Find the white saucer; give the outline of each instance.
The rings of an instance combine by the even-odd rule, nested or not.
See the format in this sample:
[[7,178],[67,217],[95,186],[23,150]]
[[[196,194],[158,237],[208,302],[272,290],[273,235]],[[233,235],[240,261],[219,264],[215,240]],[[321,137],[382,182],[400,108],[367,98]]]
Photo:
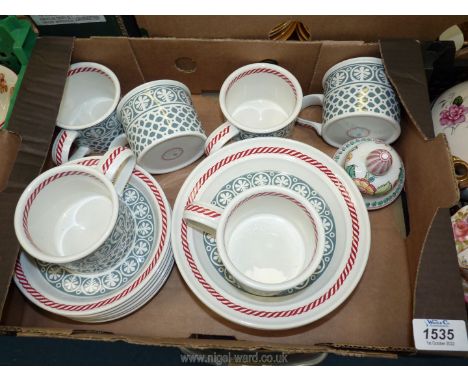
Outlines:
[[154,274],[148,282],[144,290],[139,291],[138,293],[132,296],[132,299],[127,301],[126,303],[111,310],[94,315],[82,317],[76,320],[83,322],[91,322],[95,323],[100,322],[107,322],[122,318],[134,312],[139,309],[151,300],[159,291],[168,279],[173,267],[174,261],[172,253],[168,253],[165,258],[160,270]]
[[[330,157],[308,145],[287,139],[277,138],[253,138],[234,143],[211,155],[198,165],[185,181],[175,202],[172,229],[172,245],[176,262],[184,280],[201,301],[214,311],[225,318],[241,325],[260,329],[275,330],[298,327],[317,320],[338,307],[351,293],[359,281],[366,265],[370,246],[370,225],[367,211],[358,189],[343,169],[338,166]],[[202,233],[187,227],[182,218],[184,206],[194,200],[210,202],[225,185],[244,174],[263,171],[275,171],[288,174],[305,182],[321,195],[329,207],[336,224],[336,247],[332,260],[320,278],[300,291],[286,296],[272,297],[260,297],[243,292],[226,280],[214,266],[207,255]]]
[[[135,217],[137,222],[146,224],[146,226],[137,225],[140,230],[135,239],[132,249],[124,260],[115,267],[120,273],[113,269],[101,274],[92,275],[64,274],[60,271],[55,285],[45,278],[44,268],[48,265],[39,264],[23,252],[17,260],[14,279],[19,288],[31,302],[48,311],[74,319],[94,317],[111,313],[122,307],[134,306],[132,299],[136,296],[146,294],[149,289],[153,294],[158,292],[151,289],[152,278],[157,274],[165,280],[170,272],[171,262],[166,261],[168,257],[172,257],[170,246],[170,235],[171,213],[170,206],[159,184],[145,171],[137,166],[134,171],[132,177],[123,194],[123,199],[132,210],[134,215],[141,211],[141,215],[152,216],[149,221]],[[86,282],[90,283],[95,282],[102,286],[104,281],[110,274],[123,276],[125,266],[128,266],[128,277],[113,288],[108,281],[108,289],[103,288],[100,294],[95,288],[83,288]],[[98,162],[100,157],[90,157],[73,162],[89,166],[95,166]],[[63,283],[66,276],[71,279],[67,284]],[[76,287],[69,287],[71,282],[75,282]],[[76,283],[76,278],[80,278],[80,283]],[[64,290],[65,284],[69,291]]]

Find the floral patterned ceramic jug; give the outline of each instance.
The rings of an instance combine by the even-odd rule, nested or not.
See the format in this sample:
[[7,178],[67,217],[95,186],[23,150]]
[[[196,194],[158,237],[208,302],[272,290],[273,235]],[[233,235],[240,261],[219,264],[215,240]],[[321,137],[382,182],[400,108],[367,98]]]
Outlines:
[[445,134],[454,160],[455,171],[460,188],[464,188],[468,186],[468,82],[463,82],[445,91],[434,103],[432,109],[432,116],[435,135],[441,133]]

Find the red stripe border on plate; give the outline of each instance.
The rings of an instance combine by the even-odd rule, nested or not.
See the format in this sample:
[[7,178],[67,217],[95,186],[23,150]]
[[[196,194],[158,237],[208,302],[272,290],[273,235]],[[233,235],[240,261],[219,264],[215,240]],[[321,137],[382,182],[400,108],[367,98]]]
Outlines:
[[[151,179],[139,170],[135,169],[132,174],[141,179],[151,190],[156,199],[161,211],[162,224],[161,229],[161,239],[151,262],[145,271],[128,287],[117,295],[94,303],[81,305],[63,304],[53,301],[43,295],[33,287],[31,285],[25,275],[18,257],[15,267],[15,276],[27,293],[40,303],[54,309],[65,311],[87,311],[105,306],[115,302],[129,294],[145,280],[154,268],[161,256],[168,237],[168,223],[167,225],[168,214],[160,190],[156,187]],[[80,164],[90,166],[98,165],[99,160],[95,159],[91,159],[80,162]]]
[[279,318],[296,316],[307,312],[318,307],[335,294],[343,284],[353,267],[355,262],[359,246],[359,239],[360,227],[356,209],[346,188],[342,183],[327,166],[305,154],[293,149],[278,147],[262,146],[240,151],[224,158],[208,169],[205,173],[198,181],[192,190],[186,203],[187,205],[192,203],[202,185],[217,171],[224,166],[238,159],[254,155],[269,154],[279,154],[289,156],[305,162],[313,166],[327,176],[337,188],[345,201],[352,223],[352,235],[351,248],[348,259],[345,266],[337,280],[332,287],[318,298],[305,305],[289,310],[275,311],[257,310],[242,306],[229,300],[214,289],[203,277],[198,269],[190,251],[189,244],[187,237],[187,224],[182,220],[181,231],[182,245],[186,260],[194,276],[208,293],[226,307],[242,314],[258,317],[267,318]]

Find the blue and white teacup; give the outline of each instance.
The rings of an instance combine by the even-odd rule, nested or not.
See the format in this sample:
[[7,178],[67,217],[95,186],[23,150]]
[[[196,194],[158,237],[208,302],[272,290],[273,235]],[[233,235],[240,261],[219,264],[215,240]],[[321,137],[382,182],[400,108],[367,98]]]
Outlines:
[[20,244],[28,254],[37,259],[47,263],[60,264],[71,272],[86,273],[96,273],[105,271],[121,262],[133,245],[136,234],[136,226],[133,214],[121,197],[125,186],[129,180],[136,162],[133,152],[127,147],[120,146],[108,151],[101,159],[96,168],[67,163],[44,172],[30,183],[21,196],[16,208],[14,220],[15,231]]
[[159,80],[143,84],[132,90],[123,97],[117,108],[117,114],[124,128],[130,147],[137,157],[138,164],[151,173],[156,174],[171,172],[187,166],[196,160],[202,155],[206,136],[196,111],[192,102],[190,90],[183,84],[177,81],[169,80]]
[[103,154],[110,148],[125,144],[125,137],[123,128],[116,114],[116,108],[121,96],[120,84],[115,74],[108,68],[100,64],[88,62],[82,62],[71,65],[68,73],[62,100],[57,118],[56,125],[62,129],[56,138],[52,150],[52,160],[58,165],[83,157],[89,154]]
[[332,146],[339,147],[348,141],[357,138],[367,137],[381,140],[388,144],[392,143],[400,136],[400,105],[395,91],[387,78],[382,60],[374,57],[361,57],[346,60],[335,65],[326,72],[322,82],[324,94],[316,94],[305,96],[303,100],[303,107],[314,106],[323,106],[322,123],[313,122],[299,118],[297,123],[314,127],[319,135]]

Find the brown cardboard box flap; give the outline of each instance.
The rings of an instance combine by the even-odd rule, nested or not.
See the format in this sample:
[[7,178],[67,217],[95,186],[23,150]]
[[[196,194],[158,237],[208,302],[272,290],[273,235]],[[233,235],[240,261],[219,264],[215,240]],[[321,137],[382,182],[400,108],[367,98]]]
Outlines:
[[458,263],[451,225],[446,223],[450,218],[450,213],[448,209],[438,209],[434,217],[424,245],[424,254],[421,258],[418,269],[416,287],[414,293],[414,300],[413,311],[414,318],[427,319],[438,319],[461,320],[467,321],[467,313],[464,301],[461,279],[458,273]]
[[10,175],[14,165],[21,141],[21,136],[18,134],[4,129],[0,131],[0,165],[1,163],[0,172],[0,192],[6,188]]
[[401,101],[411,118],[416,127],[420,130],[424,137],[429,138],[434,138],[434,131],[431,114],[429,96],[427,88],[427,80],[424,71],[420,69],[424,67],[419,43],[413,40],[382,40],[380,43],[381,51],[387,73],[398,94]]
[[17,153],[16,160],[10,174],[5,190],[0,193],[0,227],[2,234],[2,247],[0,251],[0,309],[3,307],[19,247],[13,227],[13,217],[17,201],[24,188],[39,174],[46,158],[54,129],[70,59],[73,39],[68,38],[46,38],[38,39],[25,74],[22,84],[9,125],[9,129],[21,137],[21,144],[16,140],[9,140],[9,152]]
[[358,40],[375,42],[380,39],[393,38],[400,38],[430,40],[435,40],[444,30],[453,25],[468,20],[468,16],[348,16],[274,15],[276,16],[137,16],[138,25],[147,31],[150,37],[204,38],[211,39],[222,38],[245,39],[268,39],[268,34],[276,25],[289,20],[301,21],[310,32],[312,41],[331,40],[340,40],[349,41]]

